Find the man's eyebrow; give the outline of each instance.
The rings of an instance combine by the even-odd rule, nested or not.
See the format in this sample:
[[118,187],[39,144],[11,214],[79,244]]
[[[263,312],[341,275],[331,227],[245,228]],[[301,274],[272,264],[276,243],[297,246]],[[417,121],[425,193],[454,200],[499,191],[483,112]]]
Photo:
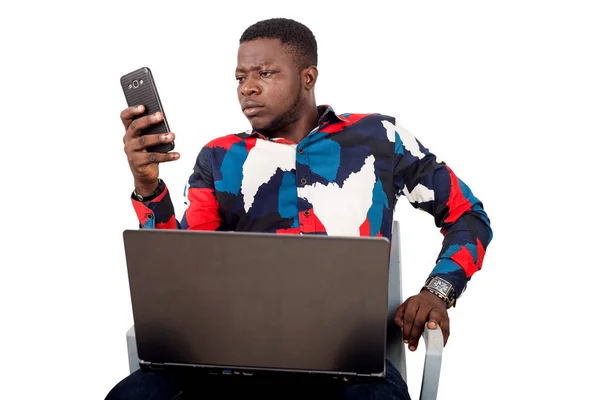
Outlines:
[[250,68],[236,67],[235,73],[242,72],[246,72],[259,70],[268,67],[273,67],[273,63],[267,62],[264,63],[252,65]]

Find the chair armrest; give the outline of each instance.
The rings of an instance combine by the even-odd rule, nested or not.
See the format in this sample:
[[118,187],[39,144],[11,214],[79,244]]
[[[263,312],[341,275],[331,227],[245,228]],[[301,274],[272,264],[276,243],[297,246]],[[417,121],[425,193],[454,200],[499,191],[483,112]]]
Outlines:
[[140,368],[139,363],[134,326],[130,326],[132,327],[127,331],[126,336],[127,347],[128,353],[128,358],[130,373],[132,373]]
[[422,336],[425,342],[426,350],[423,372],[420,395],[420,400],[436,400],[441,369],[442,354],[444,345],[442,332],[439,326],[432,330],[425,326]]

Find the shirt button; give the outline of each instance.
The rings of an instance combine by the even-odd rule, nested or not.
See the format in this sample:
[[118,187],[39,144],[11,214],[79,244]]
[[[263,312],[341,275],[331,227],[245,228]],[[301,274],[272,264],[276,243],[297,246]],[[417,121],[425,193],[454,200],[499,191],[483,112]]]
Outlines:
[[307,179],[305,178],[301,178],[301,179],[300,181],[302,185],[306,185],[307,183]]
[[304,151],[303,148],[298,148],[298,150],[297,150],[299,154],[303,154]]
[[303,213],[305,217],[309,217],[310,215],[310,211],[306,210],[308,211],[304,211],[304,213]]
[[153,219],[154,217],[154,215],[152,214],[147,214],[147,218],[149,219]]

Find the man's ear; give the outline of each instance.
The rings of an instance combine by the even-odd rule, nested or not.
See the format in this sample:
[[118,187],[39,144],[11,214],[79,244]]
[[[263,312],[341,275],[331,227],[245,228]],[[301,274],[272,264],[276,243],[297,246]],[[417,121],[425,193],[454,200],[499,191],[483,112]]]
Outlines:
[[316,83],[318,75],[318,71],[316,67],[314,66],[310,66],[312,67],[305,68],[302,72],[303,86],[305,90],[309,90],[313,89]]

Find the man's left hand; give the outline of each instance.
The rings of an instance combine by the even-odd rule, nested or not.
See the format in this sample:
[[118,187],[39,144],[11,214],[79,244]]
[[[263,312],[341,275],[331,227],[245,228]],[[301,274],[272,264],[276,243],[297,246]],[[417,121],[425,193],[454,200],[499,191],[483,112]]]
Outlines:
[[444,340],[444,345],[446,344],[450,333],[449,328],[449,319],[445,302],[440,298],[426,290],[422,290],[419,294],[408,298],[403,304],[398,307],[395,316],[394,321],[402,330],[404,342],[408,344],[410,351],[416,350],[426,322],[429,329],[436,329],[437,325],[441,328]]

